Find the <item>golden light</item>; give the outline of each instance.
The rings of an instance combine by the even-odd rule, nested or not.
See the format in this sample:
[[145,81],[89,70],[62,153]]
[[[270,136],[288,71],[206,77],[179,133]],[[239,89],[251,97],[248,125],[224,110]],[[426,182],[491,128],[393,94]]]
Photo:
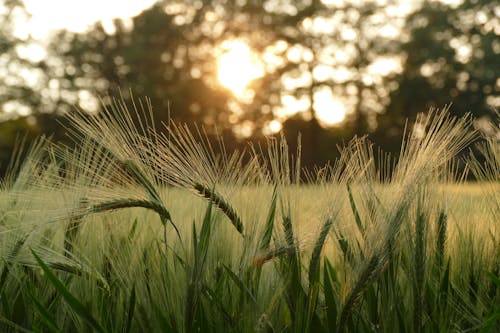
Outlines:
[[271,131],[271,132],[275,133],[279,132],[282,128],[282,124],[277,120],[272,120],[269,124],[269,128]]
[[230,40],[223,42],[221,46],[223,51],[222,55],[218,59],[218,78],[221,85],[228,89],[237,97],[243,97],[247,91],[248,85],[254,80],[263,76],[264,74],[264,68],[262,62],[258,57],[256,53],[252,51],[248,45],[244,41],[238,40]]
[[319,121],[325,126],[333,126],[338,124],[345,120],[346,115],[346,111],[345,106],[342,101],[334,97],[330,89],[322,89],[315,93],[315,98],[314,107]]

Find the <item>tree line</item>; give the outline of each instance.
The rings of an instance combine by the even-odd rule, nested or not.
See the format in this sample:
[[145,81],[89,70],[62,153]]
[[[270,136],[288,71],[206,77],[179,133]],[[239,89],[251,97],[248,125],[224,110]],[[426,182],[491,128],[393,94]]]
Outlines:
[[[458,116],[470,112],[478,119],[477,127],[489,135],[498,135],[495,113],[500,104],[500,20],[497,6],[486,0],[466,0],[454,6],[435,1],[425,1],[404,7],[397,0],[378,1],[204,0],[160,1],[133,18],[115,20],[112,27],[97,23],[85,33],[61,31],[52,36],[44,57],[35,60],[19,51],[33,43],[32,39],[15,36],[15,25],[24,11],[20,0],[7,0],[0,15],[0,160],[3,171],[15,142],[22,131],[30,137],[44,133],[51,135],[57,140],[65,140],[64,115],[76,106],[94,112],[113,101],[108,96],[128,96],[130,90],[137,97],[147,96],[151,101],[156,122],[174,121],[203,124],[209,136],[224,135],[227,146],[234,148],[246,139],[261,143],[269,133],[269,123],[277,119],[282,123],[282,131],[293,146],[301,132],[304,163],[309,166],[323,163],[336,157],[336,146],[356,135],[366,135],[389,151],[398,151],[405,120],[414,118],[418,112],[452,103],[451,111]],[[222,43],[228,40],[242,40],[263,59],[264,74],[249,85],[247,97],[240,98],[219,84],[217,76],[217,61]],[[344,104],[345,121],[330,127],[322,121],[317,99],[324,92]],[[289,100],[300,101],[301,109],[291,114]],[[251,129],[242,136],[242,125]]]

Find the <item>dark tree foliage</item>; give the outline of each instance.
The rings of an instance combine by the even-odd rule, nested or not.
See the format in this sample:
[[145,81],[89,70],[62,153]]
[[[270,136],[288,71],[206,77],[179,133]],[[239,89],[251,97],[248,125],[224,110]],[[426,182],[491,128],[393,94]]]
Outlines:
[[407,118],[413,119],[417,113],[425,111],[430,107],[441,107],[452,102],[451,113],[460,116],[470,112],[477,118],[485,118],[495,121],[495,107],[499,108],[500,88],[500,50],[498,5],[489,0],[467,0],[455,8],[434,1],[424,3],[420,9],[407,18],[407,28],[411,37],[401,50],[405,55],[406,59],[403,72],[399,79],[399,88],[392,93],[391,98],[384,121],[394,136],[400,136],[403,121]]
[[[62,32],[58,39],[58,45],[54,45],[55,54],[65,60],[67,70],[61,80],[75,93],[81,90],[87,90],[98,96],[128,96],[129,89],[135,96],[147,96],[154,107],[157,121],[167,121],[169,116],[178,121],[192,121],[200,117],[215,117],[225,112],[224,104],[228,94],[223,91],[213,89],[203,81],[202,75],[192,75],[192,69],[190,52],[192,52],[191,42],[186,38],[182,27],[173,23],[175,16],[167,14],[160,5],[156,5],[132,19],[132,27],[126,26],[123,21],[118,20],[114,21],[115,33],[107,33],[99,22],[94,29],[84,34],[76,34],[68,32]],[[103,103],[111,103],[109,99],[104,99]]]
[[16,111],[23,111],[27,108],[41,108],[42,103],[41,95],[33,86],[28,84],[22,74],[20,69],[35,71],[39,73],[44,66],[43,62],[34,62],[19,55],[18,48],[25,46],[30,42],[29,37],[23,38],[18,36],[14,33],[16,20],[26,19],[28,15],[24,8],[23,2],[18,0],[5,0],[3,3],[3,9],[0,13],[0,176],[5,172],[10,157],[17,139],[23,137],[29,133],[33,133],[30,137],[34,137],[35,133],[40,134],[38,126],[30,119],[26,117],[15,117]]
[[[0,120],[4,120],[7,118],[4,114],[4,107],[9,103],[22,101],[24,105],[38,105],[40,102],[39,96],[35,90],[27,84],[25,80],[20,73],[20,69],[27,68],[34,70],[42,64],[32,62],[18,55],[18,48],[29,43],[28,38],[21,38],[14,33],[15,27],[15,21],[27,16],[22,1],[16,0],[8,0],[3,2],[3,9],[0,13],[0,112]],[[11,112],[8,105],[7,110]],[[10,107],[14,107],[12,103]]]

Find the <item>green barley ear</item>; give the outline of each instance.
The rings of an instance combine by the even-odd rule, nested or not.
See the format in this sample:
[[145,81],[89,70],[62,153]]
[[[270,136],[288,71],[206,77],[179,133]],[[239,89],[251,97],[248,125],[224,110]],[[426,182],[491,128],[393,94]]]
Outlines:
[[141,184],[150,196],[152,200],[153,200],[159,203],[162,201],[155,187],[145,174],[143,173],[134,161],[128,159],[123,161],[119,161],[124,165],[124,168],[132,174],[139,184]]
[[[118,199],[109,201],[93,205],[90,209],[90,213],[97,213],[114,210],[128,208],[132,208],[136,207],[149,209],[155,211],[160,217],[162,221],[171,221],[170,213],[164,206],[155,202],[147,200],[129,199]],[[178,234],[179,232],[175,224],[172,224]]]
[[417,217],[415,225],[414,262],[414,279],[413,283],[414,311],[414,326],[415,332],[420,333],[423,329],[423,308],[425,281],[425,264],[426,252],[425,248],[426,228],[427,219],[421,205],[421,200],[420,197],[417,209]]
[[288,247],[295,248],[295,242],[293,228],[291,218],[289,214],[288,214],[283,217],[282,222],[285,238]]
[[342,231],[338,230],[334,228],[336,238],[339,246],[342,252],[343,256],[345,262],[352,266],[355,264],[355,257],[353,251],[349,242],[347,238],[343,235]]
[[[69,185],[84,190],[88,190],[85,185],[94,184],[98,185],[104,198],[100,200],[89,209],[91,213],[122,208],[135,207],[141,207],[151,209],[158,213],[164,229],[164,238],[166,238],[166,226],[171,224],[180,238],[179,230],[172,220],[169,212],[164,205],[159,194],[159,185],[165,185],[159,181],[158,169],[154,157],[162,148],[156,137],[152,110],[150,102],[145,108],[141,101],[139,109],[132,98],[132,106],[130,110],[123,100],[115,100],[111,107],[104,104],[104,110],[96,115],[89,115],[80,110],[68,115],[71,126],[67,129],[74,141],[83,147],[81,152],[77,150],[68,153],[60,152],[60,157],[75,169],[73,183]],[[145,194],[138,193],[138,198],[120,197],[113,193],[112,188],[120,185],[139,185]]]
[[355,308],[359,303],[362,300],[363,294],[370,284],[376,278],[378,274],[382,269],[384,264],[383,259],[380,255],[374,254],[364,268],[359,276],[356,283],[347,297],[341,312],[339,322],[337,329],[337,332],[342,333],[345,329],[347,324],[353,313]]
[[[309,286],[307,294],[307,300],[305,324],[304,330],[309,331],[317,325],[318,320],[316,316],[317,303],[318,303],[320,287],[320,266],[321,254],[327,235],[328,235],[333,224],[333,218],[328,218],[323,225],[317,240],[314,246],[309,266]],[[328,274],[325,271],[324,274]]]
[[197,183],[194,185],[194,189],[203,197],[212,201],[214,205],[218,207],[229,219],[233,225],[240,234],[243,234],[243,225],[239,216],[236,211],[222,196],[215,192],[215,190],[211,190],[207,187],[201,184]]
[[[162,223],[164,227],[170,222],[180,239],[180,234],[178,228],[172,220],[170,214],[167,209],[163,206],[161,198],[158,192],[153,184],[135,162],[130,159],[122,160],[117,159],[120,157],[116,156],[114,157],[124,166],[125,170],[129,171],[137,182],[144,188],[151,198],[151,202],[142,201],[142,203],[136,202],[141,208],[141,204],[143,204],[154,210],[159,214]],[[128,206],[124,200],[119,200],[102,204],[100,208],[104,210],[108,210],[127,207],[134,207],[131,201]],[[116,208],[106,208],[106,205],[119,206]],[[109,151],[111,155],[114,155],[112,151]],[[119,207],[120,205],[124,205],[124,207]]]
[[440,212],[437,222],[437,233],[436,248],[437,264],[439,272],[441,272],[444,263],[445,253],[446,240],[447,224],[447,215],[444,210]]
[[382,237],[377,237],[373,252],[366,260],[344,302],[337,330],[341,332],[345,330],[347,324],[352,315],[355,308],[360,302],[366,290],[371,283],[376,280],[389,262],[391,250],[395,239],[400,233],[402,223],[407,220],[408,211],[417,197],[418,186],[429,180],[429,176],[438,168],[445,164],[476,137],[476,132],[468,130],[471,123],[470,116],[459,119],[450,117],[446,109],[439,112],[430,112],[430,116],[419,115],[413,132],[410,137],[404,138],[396,168],[391,181],[391,185],[397,185],[399,189],[393,208],[387,216],[387,221],[383,224]]

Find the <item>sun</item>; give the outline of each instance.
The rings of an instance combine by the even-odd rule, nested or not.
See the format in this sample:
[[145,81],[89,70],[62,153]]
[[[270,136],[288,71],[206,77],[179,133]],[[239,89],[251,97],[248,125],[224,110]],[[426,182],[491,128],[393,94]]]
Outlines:
[[261,77],[264,75],[264,69],[263,64],[256,53],[243,41],[239,40],[227,40],[221,44],[222,53],[218,58],[218,71],[217,73],[220,84],[231,91],[236,97],[243,97],[246,91],[248,86],[252,81]]
[[346,117],[346,111],[345,106],[340,99],[336,98],[332,93],[331,89],[325,88],[316,92],[314,97],[315,97],[314,107],[318,118],[321,124],[327,127],[337,125],[344,121]]

